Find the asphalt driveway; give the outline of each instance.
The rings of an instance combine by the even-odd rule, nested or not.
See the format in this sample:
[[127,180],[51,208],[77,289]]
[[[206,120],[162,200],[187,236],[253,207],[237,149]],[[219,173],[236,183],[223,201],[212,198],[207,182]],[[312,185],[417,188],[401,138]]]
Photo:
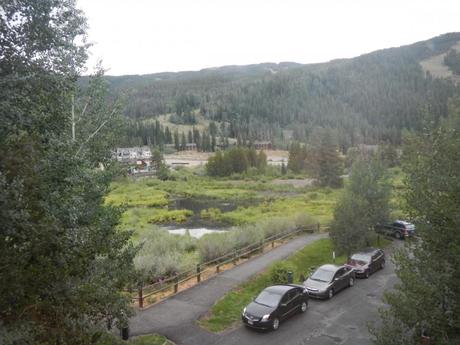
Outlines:
[[158,333],[164,335],[179,345],[235,344],[296,344],[333,345],[342,344],[357,345],[372,344],[367,329],[367,322],[378,318],[377,309],[381,304],[381,299],[384,290],[391,288],[396,281],[393,266],[387,258],[387,268],[376,273],[366,280],[358,280],[354,287],[342,291],[328,301],[310,301],[309,310],[304,314],[294,316],[280,327],[277,332],[259,332],[240,326],[233,330],[220,334],[210,333],[196,325],[196,320],[207,312],[214,303],[226,293],[255,274],[262,271],[275,261],[280,260],[318,239],[327,237],[327,234],[313,234],[300,237],[256,258],[219,275],[137,314],[130,322],[131,335]]

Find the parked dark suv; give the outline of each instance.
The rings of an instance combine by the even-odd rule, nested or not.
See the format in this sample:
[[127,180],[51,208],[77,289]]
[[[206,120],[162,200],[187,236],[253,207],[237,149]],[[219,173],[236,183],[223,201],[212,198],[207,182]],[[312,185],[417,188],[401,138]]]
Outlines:
[[334,294],[343,289],[354,285],[355,276],[354,269],[348,266],[339,266],[330,264],[326,264],[318,268],[304,283],[304,284],[310,297],[321,298],[332,298]]
[[414,224],[404,221],[400,220],[396,220],[396,221],[390,224],[380,225],[380,224],[375,227],[376,232],[395,237],[395,238],[400,239],[404,239],[409,237],[413,237],[415,234],[415,228]]
[[356,277],[359,278],[368,278],[371,274],[380,269],[383,269],[385,265],[385,256],[383,250],[379,249],[372,248],[368,248],[360,252],[353,254],[348,261],[348,265],[354,269]]
[[295,285],[276,285],[268,287],[261,292],[249,305],[245,307],[241,316],[244,324],[250,327],[256,328],[277,330],[281,321],[287,318],[297,312],[306,312],[308,304],[308,295],[304,287],[300,285]]

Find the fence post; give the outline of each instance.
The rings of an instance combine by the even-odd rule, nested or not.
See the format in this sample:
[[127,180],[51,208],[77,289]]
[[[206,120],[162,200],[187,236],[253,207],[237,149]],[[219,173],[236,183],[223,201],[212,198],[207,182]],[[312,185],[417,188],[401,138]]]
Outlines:
[[238,253],[237,249],[235,249],[233,255],[233,264],[236,265],[237,263],[237,251]]
[[220,264],[217,264],[216,269],[216,273],[219,273],[220,271]]
[[199,283],[201,281],[201,277],[200,264],[197,264],[196,268],[197,278],[197,282]]
[[174,293],[177,293],[178,291],[178,279],[179,281],[177,274],[174,279]]
[[275,240],[272,240],[271,243],[272,250],[274,248],[275,244]]
[[261,248],[260,252],[263,253],[264,252],[265,240],[264,238],[261,242]]
[[143,303],[144,299],[143,294],[143,287],[141,283],[138,287],[138,302],[139,308],[143,309]]
[[320,232],[320,223],[317,223],[317,232]]

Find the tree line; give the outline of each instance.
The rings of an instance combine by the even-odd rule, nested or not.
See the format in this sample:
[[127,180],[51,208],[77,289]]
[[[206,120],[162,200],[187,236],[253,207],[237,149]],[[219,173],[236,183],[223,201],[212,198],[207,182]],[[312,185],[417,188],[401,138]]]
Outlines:
[[[406,242],[402,248],[394,250],[392,258],[399,281],[392,290],[385,293],[384,300],[387,306],[380,310],[381,322],[370,327],[374,343],[378,345],[417,345],[421,343],[451,345],[460,344],[460,236],[459,232],[460,184],[457,171],[460,167],[460,99],[452,99],[449,103],[449,116],[438,123],[432,117],[423,131],[405,136],[401,164],[405,179],[401,195],[405,214],[415,223],[418,238]],[[391,189],[387,167],[379,155],[358,159],[351,168],[350,179],[336,205],[330,235],[337,250],[347,255],[366,247],[375,242],[375,225],[389,222]]]
[[224,148],[229,146],[228,137],[224,137],[220,136],[218,141],[217,134],[218,134],[217,127],[213,121],[208,128],[201,131],[194,127],[185,132],[180,132],[176,129],[172,130],[167,126],[162,125],[159,120],[153,121],[143,121],[129,120],[124,122],[124,135],[117,141],[117,145],[122,147],[141,146],[152,146],[164,151],[165,145],[172,145],[176,151],[187,150],[187,144],[195,144],[198,151],[207,152],[211,152],[215,151],[217,145]]
[[209,176],[229,176],[235,173],[243,173],[251,168],[255,168],[260,172],[264,171],[267,165],[267,156],[262,150],[258,152],[253,148],[249,148],[237,146],[222,152],[221,150],[217,151],[215,155],[210,157],[206,165],[206,171]]
[[437,119],[447,117],[447,102],[449,98],[459,93],[459,87],[451,81],[435,78],[422,70],[419,62],[431,56],[447,52],[459,39],[459,34],[448,34],[409,46],[383,50],[351,59],[333,61],[329,63],[314,65],[259,65],[236,68],[230,74],[226,68],[193,72],[127,77],[113,77],[109,78],[114,95],[122,93],[129,88],[131,89],[125,111],[127,117],[141,119],[171,113],[175,119],[196,112],[210,120],[228,123],[232,126],[230,137],[246,141],[269,140],[284,148],[291,140],[306,142],[320,129],[334,130],[341,151],[345,153],[349,148],[362,143],[375,144],[383,142],[394,145],[401,145],[403,130],[420,130],[423,126],[423,119],[427,111]]

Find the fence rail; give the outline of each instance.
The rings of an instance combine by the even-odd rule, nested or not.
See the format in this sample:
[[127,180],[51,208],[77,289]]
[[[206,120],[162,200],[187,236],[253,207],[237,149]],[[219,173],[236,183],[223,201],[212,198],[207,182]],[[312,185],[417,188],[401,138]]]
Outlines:
[[[319,232],[321,227],[319,223],[313,226],[291,229],[285,232],[274,235],[264,239],[260,242],[236,249],[219,257],[197,265],[194,269],[178,273],[174,276],[168,278],[160,282],[148,285],[142,285],[138,287],[137,296],[131,299],[138,304],[139,308],[143,308],[146,299],[154,295],[159,295],[160,300],[175,294],[179,291],[179,286],[193,279],[198,283],[202,280],[204,272],[212,275],[220,273],[223,266],[233,263],[236,266],[239,260],[247,258],[256,252],[262,252],[266,246],[271,244],[271,248],[275,248],[275,242],[280,241],[298,234],[302,232]],[[170,293],[166,296],[160,296],[165,293],[169,291]]]

